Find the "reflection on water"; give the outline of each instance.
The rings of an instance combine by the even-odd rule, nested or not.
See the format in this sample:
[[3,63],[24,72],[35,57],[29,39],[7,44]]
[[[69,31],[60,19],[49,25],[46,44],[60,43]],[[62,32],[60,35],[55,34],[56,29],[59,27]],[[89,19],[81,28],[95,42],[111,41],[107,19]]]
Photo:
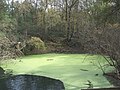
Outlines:
[[13,76],[5,79],[0,79],[0,90],[65,90],[65,89],[63,84],[64,83],[59,80],[54,79],[42,76],[28,75],[15,75],[17,76]]

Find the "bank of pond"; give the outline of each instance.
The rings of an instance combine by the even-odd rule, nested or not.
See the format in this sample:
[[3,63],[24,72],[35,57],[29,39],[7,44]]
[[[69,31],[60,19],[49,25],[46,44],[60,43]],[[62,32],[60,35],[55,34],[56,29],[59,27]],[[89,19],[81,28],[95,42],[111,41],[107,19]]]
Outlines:
[[108,65],[107,61],[102,56],[98,55],[79,54],[78,54],[61,54],[49,53],[51,54],[46,54],[34,55],[26,56],[19,58],[15,60],[14,59],[10,60],[1,61],[0,66],[6,70],[6,73],[12,73],[12,75],[33,75],[49,77],[51,78],[58,79],[64,83],[65,89],[66,90],[79,90],[83,88],[87,88],[91,85],[89,85],[90,82],[94,89],[95,88],[99,88],[114,87],[107,79],[107,78],[103,76],[103,73],[100,66],[102,66],[102,69],[106,72],[110,72],[114,70],[114,68]]

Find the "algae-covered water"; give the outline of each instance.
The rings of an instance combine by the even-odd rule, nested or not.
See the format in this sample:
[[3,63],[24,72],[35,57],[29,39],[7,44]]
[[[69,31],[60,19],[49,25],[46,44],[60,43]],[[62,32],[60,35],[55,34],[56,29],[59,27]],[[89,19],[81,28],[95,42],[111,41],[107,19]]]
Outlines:
[[[54,54],[47,54],[35,55],[27,56],[20,58],[16,60],[9,60],[2,62],[1,61],[1,65],[5,70],[11,69],[13,70],[13,74],[17,75],[18,74],[25,74],[36,75],[45,76],[61,80],[64,83],[66,90],[79,90],[82,88],[87,88],[88,86],[84,84],[88,84],[87,80],[91,81],[94,87],[112,87],[112,86],[108,81],[102,74],[103,74],[100,68],[99,68],[101,64],[102,65],[108,64],[107,63],[103,57],[99,55],[95,55],[79,54],[56,54],[52,53]],[[114,68],[106,66],[103,69],[107,72],[111,71]],[[99,64],[100,62],[100,65]]]

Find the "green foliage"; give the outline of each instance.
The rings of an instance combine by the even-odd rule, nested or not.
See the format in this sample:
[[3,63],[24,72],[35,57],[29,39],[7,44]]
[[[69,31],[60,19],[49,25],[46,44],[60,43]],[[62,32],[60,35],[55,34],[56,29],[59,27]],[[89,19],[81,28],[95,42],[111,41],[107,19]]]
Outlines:
[[0,20],[1,20],[6,16],[4,15],[8,12],[6,12],[7,8],[6,0],[0,0]]
[[105,23],[111,23],[111,24],[115,23],[119,23],[120,19],[119,15],[120,17],[119,11],[120,13],[120,0],[100,0],[99,2],[99,0],[94,4],[93,11],[93,15],[97,23],[98,25],[99,23],[99,26],[104,24]]

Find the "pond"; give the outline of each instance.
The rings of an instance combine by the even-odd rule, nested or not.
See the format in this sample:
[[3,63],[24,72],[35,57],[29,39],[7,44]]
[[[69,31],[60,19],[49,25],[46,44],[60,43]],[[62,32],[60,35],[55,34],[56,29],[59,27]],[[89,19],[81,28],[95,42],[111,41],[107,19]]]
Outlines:
[[47,77],[42,76],[30,75],[16,75],[6,78],[4,78],[0,79],[0,90],[65,90],[65,88],[63,84],[64,83],[59,80],[55,79],[54,79]]
[[[104,77],[102,72],[100,68],[99,67],[98,60],[102,66],[103,65],[107,64],[107,63],[103,57],[99,55],[78,54],[57,54],[53,53],[51,54],[47,54],[35,55],[27,56],[20,58],[16,60],[12,60],[1,62],[1,66],[6,70],[11,69],[13,70],[13,74],[15,75],[26,74],[33,75],[37,75],[49,77],[61,80],[64,83],[65,87],[66,90],[79,90],[82,88],[87,88],[88,86],[88,79],[93,85],[93,87],[112,87],[112,86],[106,78]],[[107,69],[106,67],[102,68],[107,72],[111,72],[109,71],[113,70],[113,67],[107,66]]]

